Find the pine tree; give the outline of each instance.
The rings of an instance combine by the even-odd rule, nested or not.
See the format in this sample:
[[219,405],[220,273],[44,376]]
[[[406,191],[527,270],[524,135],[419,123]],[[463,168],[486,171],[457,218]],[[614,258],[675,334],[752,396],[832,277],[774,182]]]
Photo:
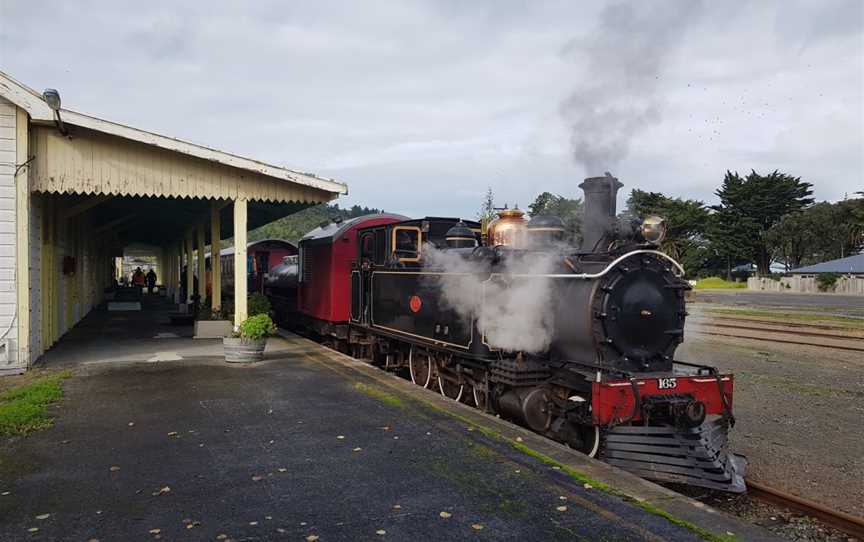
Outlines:
[[743,178],[737,173],[727,172],[721,187],[716,192],[721,204],[714,206],[715,213],[712,217],[709,235],[720,254],[730,261],[743,259],[755,263],[760,276],[770,274],[772,251],[767,232],[787,214],[800,211],[812,204],[812,184],[786,174],[775,171],[767,175],[760,175],[751,170],[750,174]]
[[479,221],[486,221],[487,223],[492,220],[497,216],[494,203],[494,194],[490,186],[487,191],[480,209],[476,216]]

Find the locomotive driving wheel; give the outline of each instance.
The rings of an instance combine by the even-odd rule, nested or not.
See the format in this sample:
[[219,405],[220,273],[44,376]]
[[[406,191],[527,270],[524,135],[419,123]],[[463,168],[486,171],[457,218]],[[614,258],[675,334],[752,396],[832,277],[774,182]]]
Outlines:
[[431,387],[432,381],[433,369],[431,357],[425,351],[415,350],[412,345],[409,355],[409,370],[411,377],[413,383],[427,389]]
[[463,398],[464,392],[464,384],[458,382],[455,376],[449,373],[445,374],[439,369],[437,379],[439,390],[444,397],[452,399],[458,402]]
[[568,447],[576,450],[592,458],[597,456],[600,447],[601,435],[599,426],[578,425],[574,425],[572,429],[573,433],[566,443]]
[[475,406],[482,411],[487,412],[488,408],[488,393],[483,389],[479,388],[476,386],[472,386],[472,393]]

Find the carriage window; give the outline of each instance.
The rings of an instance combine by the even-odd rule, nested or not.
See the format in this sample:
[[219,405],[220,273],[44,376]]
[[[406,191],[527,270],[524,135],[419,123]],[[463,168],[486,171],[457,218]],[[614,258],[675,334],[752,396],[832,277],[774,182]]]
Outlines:
[[419,261],[420,257],[421,235],[421,229],[411,226],[397,226],[392,229],[392,235],[391,246],[394,257],[403,262],[414,262]]
[[374,257],[374,237],[372,233],[365,233],[361,238],[361,261],[372,261]]

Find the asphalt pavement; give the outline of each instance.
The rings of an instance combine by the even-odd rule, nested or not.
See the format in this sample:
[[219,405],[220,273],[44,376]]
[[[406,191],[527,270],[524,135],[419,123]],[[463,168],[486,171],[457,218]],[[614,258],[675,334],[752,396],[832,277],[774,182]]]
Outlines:
[[[700,534],[618,496],[613,496],[441,410],[426,406],[359,373],[348,374],[314,360],[321,348],[299,339],[277,358],[252,366],[230,366],[214,358],[79,366],[65,385],[66,397],[52,409],[56,426],[40,433],[0,441],[0,540],[573,540],[701,540]],[[721,523],[721,529],[738,530],[734,521],[694,508],[697,514]]]

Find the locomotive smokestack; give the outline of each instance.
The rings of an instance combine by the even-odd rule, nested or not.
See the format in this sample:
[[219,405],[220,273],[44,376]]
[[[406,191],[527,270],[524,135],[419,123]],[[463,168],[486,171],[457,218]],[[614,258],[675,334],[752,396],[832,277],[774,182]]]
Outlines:
[[604,248],[602,241],[603,237],[608,237],[612,230],[616,213],[616,204],[617,192],[624,185],[607,172],[605,176],[587,178],[579,185],[584,191],[583,239],[581,248],[583,252],[593,251]]

